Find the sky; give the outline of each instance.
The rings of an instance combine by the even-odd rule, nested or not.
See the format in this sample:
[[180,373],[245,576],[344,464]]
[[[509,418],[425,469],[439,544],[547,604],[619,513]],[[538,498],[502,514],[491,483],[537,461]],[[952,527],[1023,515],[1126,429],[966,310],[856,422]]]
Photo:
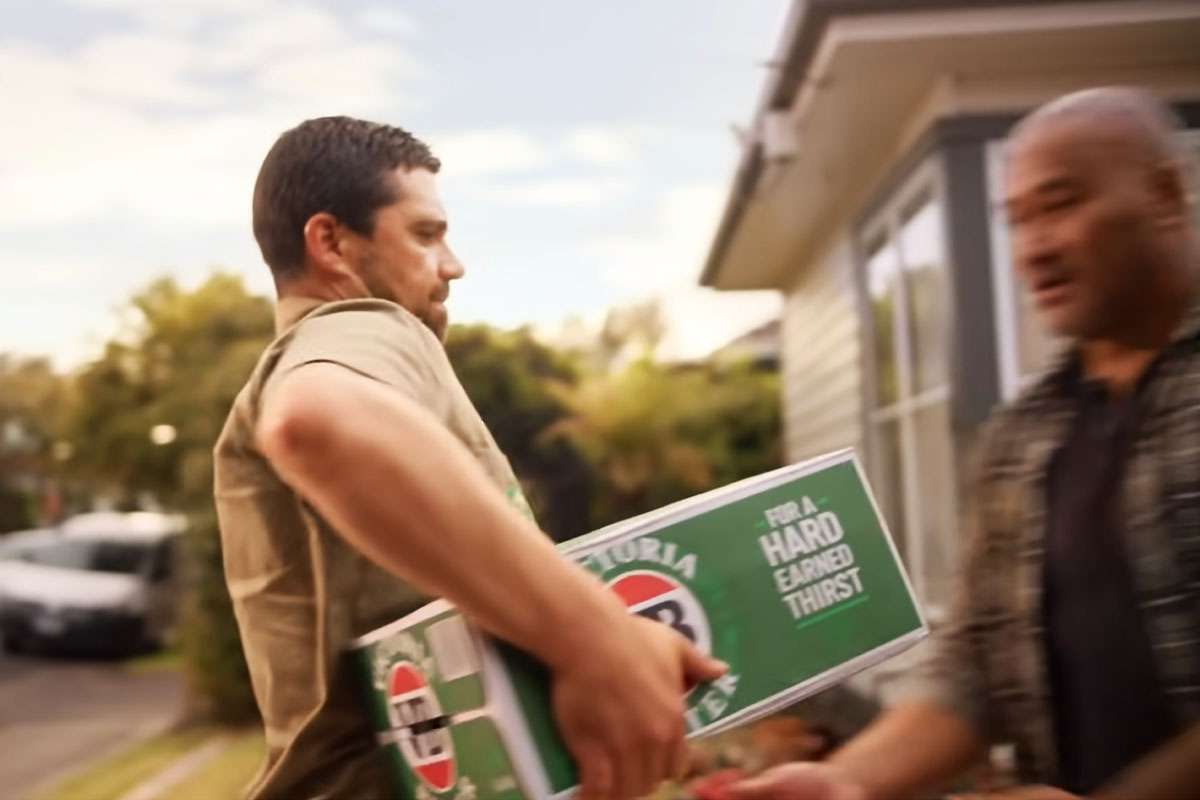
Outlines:
[[450,218],[450,241],[467,269],[448,303],[452,320],[553,331],[572,317],[598,322],[607,308],[661,296],[670,326],[665,355],[696,357],[779,312],[774,293],[718,293],[695,286],[740,154],[733,127],[750,121],[789,0],[615,0],[601,4],[558,0],[446,0],[303,2],[257,0],[0,0],[0,352],[50,356],[65,369],[94,356],[118,327],[118,310],[133,293],[165,274],[193,287],[218,268],[240,274],[255,292],[274,291],[250,230],[250,194],[260,162],[277,135],[307,117],[347,114],[399,125],[428,141],[443,162],[440,187]]

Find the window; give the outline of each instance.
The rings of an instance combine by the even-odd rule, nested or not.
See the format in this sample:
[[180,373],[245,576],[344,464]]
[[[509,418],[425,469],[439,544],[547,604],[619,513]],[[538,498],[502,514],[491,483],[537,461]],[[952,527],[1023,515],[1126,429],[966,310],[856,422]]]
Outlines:
[[[1000,384],[1004,401],[1012,399],[1050,365],[1055,354],[1061,350],[1063,343],[1046,333],[1036,316],[1029,293],[1020,285],[1013,269],[1007,221],[1003,204],[1003,171],[1005,142],[997,141],[989,144],[986,151],[988,187],[991,211],[991,241],[994,295],[996,299],[997,340],[999,349]],[[1197,159],[1193,172],[1193,197],[1197,190],[1196,181],[1200,176],[1200,131],[1187,131],[1182,135]],[[1194,202],[1196,221],[1200,226],[1200,202]]]
[[989,199],[993,290],[996,301],[997,337],[1002,400],[1012,400],[1049,365],[1061,344],[1047,333],[1038,321],[1030,294],[1023,289],[1013,269],[1006,212],[1004,207],[1003,168],[1005,153],[1005,141],[991,142],[985,150]]
[[861,237],[862,285],[869,310],[871,362],[868,404],[870,464],[874,488],[899,550],[929,613],[936,618],[945,604],[955,557],[957,480],[950,417],[949,365],[951,352],[951,304],[941,195],[934,171],[926,168],[887,206]]
[[1184,139],[1194,157],[1190,176],[1191,182],[1190,187],[1193,215],[1196,226],[1200,228],[1200,130],[1191,130],[1183,134]]

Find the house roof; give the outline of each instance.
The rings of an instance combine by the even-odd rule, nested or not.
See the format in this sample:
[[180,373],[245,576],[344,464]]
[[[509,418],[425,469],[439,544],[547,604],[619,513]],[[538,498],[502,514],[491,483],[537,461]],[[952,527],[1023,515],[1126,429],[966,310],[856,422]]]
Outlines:
[[[832,18],[847,16],[935,10],[955,10],[1031,6],[1031,0],[795,0],[785,28],[784,56],[779,68],[770,82],[766,95],[768,107],[778,110],[789,106],[805,74],[828,24]],[[1040,0],[1039,5],[1078,3],[1078,0]]]
[[[766,277],[744,280],[722,280],[730,248],[768,164],[762,132],[765,117],[791,111],[806,83],[818,80],[816,63],[831,27],[842,20],[865,17],[908,19],[930,12],[975,12],[1023,10],[1022,14],[1008,14],[1006,19],[1028,20],[1061,7],[1064,14],[1080,8],[1079,34],[1097,45],[1093,64],[1128,58],[1125,53],[1104,50],[1113,40],[1104,36],[1103,21],[1086,11],[1106,7],[1121,11],[1132,31],[1137,10],[1145,10],[1148,20],[1160,19],[1158,31],[1163,32],[1164,9],[1191,24],[1162,34],[1171,38],[1170,48],[1146,48],[1147,32],[1140,29],[1127,50],[1156,65],[1181,58],[1195,69],[1199,50],[1191,44],[1200,33],[1200,4],[1150,0],[1132,3],[1127,0],[1041,0],[1035,3],[1028,0],[796,0],[785,22],[771,72],[763,88],[755,116],[754,135],[743,150],[722,215],[702,271],[700,284],[720,288],[779,288]],[[895,41],[875,29],[858,41],[850,41],[857,68],[872,61],[861,56],[862,50],[873,45],[882,51],[902,40],[912,41],[925,84],[931,84],[938,74],[956,66],[973,67],[974,51],[962,41],[956,49],[953,37],[933,28],[921,33],[917,26],[898,26]],[[1066,39],[1045,38],[1045,53],[1035,62],[1004,64],[1005,51],[1022,35],[1029,37],[1035,23],[1024,21],[1007,30],[972,29],[972,38],[991,50],[979,53],[983,64],[1014,73],[1024,69],[1054,70],[1053,43],[1062,44]],[[1068,46],[1059,58],[1063,66],[1087,68],[1087,59],[1074,58]],[[810,127],[833,124],[813,116]],[[877,79],[897,80],[889,71],[873,76]],[[899,126],[898,109],[885,122]],[[875,121],[878,116],[858,114],[852,118]],[[937,46],[943,51],[932,55],[922,50]],[[863,102],[872,101],[864,93]],[[937,25],[931,16],[929,26]]]

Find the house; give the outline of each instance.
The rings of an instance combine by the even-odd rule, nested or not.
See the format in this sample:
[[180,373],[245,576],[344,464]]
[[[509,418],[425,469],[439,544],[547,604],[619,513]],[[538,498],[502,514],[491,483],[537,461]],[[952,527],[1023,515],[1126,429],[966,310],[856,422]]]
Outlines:
[[769,320],[726,343],[711,354],[709,360],[719,362],[748,361],[757,368],[768,370],[778,370],[781,359],[782,337],[782,322],[778,318]]
[[848,445],[859,449],[920,597],[934,622],[945,615],[951,571],[960,543],[957,521],[964,487],[961,479],[974,433],[995,405],[1015,396],[1043,364],[1053,344],[1041,336],[1011,275],[1005,220],[996,200],[1005,137],[1020,115],[1057,95],[1094,85],[1144,85],[1169,100],[1192,130],[1186,135],[1200,153],[1200,1],[1164,0],[1004,2],[1000,0],[812,0],[794,2],[700,281],[721,290],[777,289],[784,293],[782,360],[786,452],[794,461]]

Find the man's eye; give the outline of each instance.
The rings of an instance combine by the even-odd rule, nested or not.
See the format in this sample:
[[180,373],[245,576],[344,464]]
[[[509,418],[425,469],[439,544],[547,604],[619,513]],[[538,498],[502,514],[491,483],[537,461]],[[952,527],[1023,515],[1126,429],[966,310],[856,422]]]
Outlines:
[[1078,204],[1078,197],[1072,194],[1064,196],[1053,198],[1044,203],[1042,209],[1045,212],[1051,213],[1068,209]]

